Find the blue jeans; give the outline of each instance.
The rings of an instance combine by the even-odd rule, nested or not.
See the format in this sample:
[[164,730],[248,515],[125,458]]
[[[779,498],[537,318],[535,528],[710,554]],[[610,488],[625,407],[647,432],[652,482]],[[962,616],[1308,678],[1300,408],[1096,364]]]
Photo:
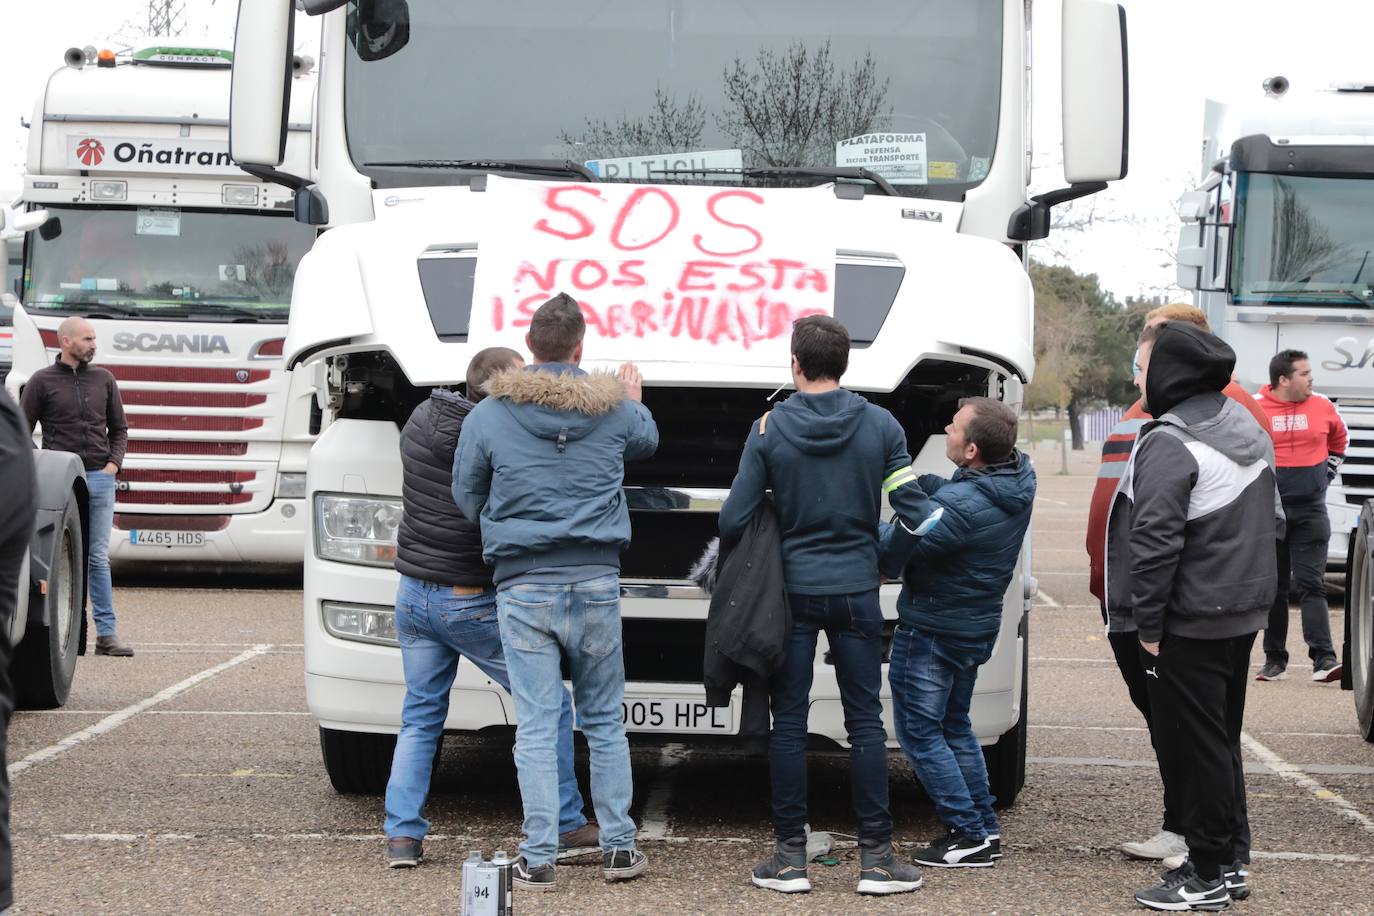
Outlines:
[[997,637],[967,639],[931,634],[900,624],[895,631],[889,671],[896,735],[916,774],[934,804],[938,818],[948,828],[978,840],[1001,832],[992,805],[985,760],[971,725],[969,709],[979,666],[990,658]]
[[812,684],[818,633],[824,629],[831,647],[850,746],[851,796],[860,842],[890,842],[892,825],[889,807],[886,735],[880,702],[883,619],[876,589],[856,594],[821,596],[788,594],[793,623],[783,668],[773,676],[770,688],[773,725],[770,737],[769,763],[775,837],[782,842],[803,836],[807,813],[806,749],[808,732],[809,692]]
[[629,814],[633,791],[628,743],[622,720],[624,677],[618,575],[608,575],[573,584],[524,584],[502,589],[497,593],[500,628],[518,719],[515,755],[524,812],[522,854],[532,866],[553,862],[557,851],[557,757],[554,732],[563,688],[561,660],[567,658],[580,726],[589,748],[593,804],[600,827],[600,845],[603,851],[634,848],[635,826]]
[[116,486],[115,476],[101,471],[88,471],[86,475],[89,494],[89,550],[87,575],[92,617],[95,623],[98,637],[115,635],[116,626],[109,559],[109,543],[113,521]]
[[[431,825],[421,814],[430,786],[432,764],[448,712],[450,694],[461,655],[509,692],[510,687],[492,590],[478,595],[455,595],[451,588],[402,575],[396,603],[396,623],[407,687],[399,734],[386,793],[384,830],[387,837],[425,838]],[[560,800],[559,827],[562,832],[577,829],[587,823],[574,771],[571,703],[566,691],[562,691],[557,740],[558,792]]]

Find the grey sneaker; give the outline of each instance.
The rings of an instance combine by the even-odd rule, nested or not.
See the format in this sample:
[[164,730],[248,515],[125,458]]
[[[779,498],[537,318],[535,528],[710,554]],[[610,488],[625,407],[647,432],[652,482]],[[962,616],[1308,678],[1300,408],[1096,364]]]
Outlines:
[[862,895],[885,895],[912,892],[922,887],[922,878],[919,870],[916,866],[899,861],[895,855],[889,842],[869,847],[861,846],[861,872],[856,891]]
[[386,846],[387,862],[389,868],[412,868],[417,866],[423,857],[422,844],[420,840],[408,837],[399,836],[388,838]]
[[1328,683],[1339,681],[1342,675],[1343,665],[1333,656],[1315,664],[1311,678],[1313,682]]
[[1180,911],[1195,910],[1212,911],[1228,908],[1232,902],[1224,878],[1219,874],[1215,879],[1207,880],[1197,875],[1191,861],[1185,861],[1182,866],[1164,874],[1160,885],[1137,892],[1134,899],[1140,905],[1151,909],[1167,911]]
[[1239,901],[1247,899],[1251,894],[1248,882],[1249,873],[1247,867],[1238,860],[1231,867],[1223,869],[1222,877],[1225,882],[1229,896],[1234,900]]
[[1162,860],[1174,856],[1187,856],[1188,849],[1184,837],[1171,831],[1162,830],[1146,841],[1122,843],[1120,849],[1127,857],[1144,860]]
[[607,882],[628,881],[640,875],[647,867],[647,859],[643,853],[636,849],[616,850],[603,853],[603,874]]
[[752,873],[751,880],[754,886],[784,893],[806,893],[812,889],[807,873],[807,862],[806,841],[803,836],[792,840],[778,842],[773,856],[756,866]]
[[1276,681],[1283,680],[1287,678],[1285,667],[1275,662],[1267,661],[1261,668],[1254,679],[1257,681]]
[[512,866],[511,879],[514,887],[524,890],[544,892],[552,890],[556,887],[555,872],[555,866],[550,863],[533,866],[529,865],[524,856],[519,856]]

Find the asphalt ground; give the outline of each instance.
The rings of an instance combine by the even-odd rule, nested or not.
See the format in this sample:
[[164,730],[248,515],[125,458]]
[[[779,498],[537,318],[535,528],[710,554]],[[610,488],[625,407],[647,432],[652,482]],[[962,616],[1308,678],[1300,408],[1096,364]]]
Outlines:
[[[16,714],[9,730],[17,913],[457,913],[460,865],[471,847],[516,849],[521,808],[508,740],[447,740],[428,811],[434,826],[420,869],[393,872],[383,866],[382,800],[334,793],[320,763],[316,726],[305,709],[301,672],[300,593],[294,581],[186,577],[116,580],[121,635],[139,652],[134,659],[82,657],[66,709]],[[626,914],[765,912],[807,913],[896,912],[1099,913],[1136,911],[1130,894],[1156,880],[1158,866],[1126,860],[1115,847],[1158,830],[1161,791],[1147,735],[1119,680],[1087,584],[1082,540],[1095,455],[1074,455],[1069,476],[1060,476],[1057,450],[1037,452],[1041,477],[1035,524],[1036,573],[1043,587],[1032,620],[1029,765],[1025,790],[1003,819],[1005,857],[994,869],[924,871],[924,889],[885,900],[856,896],[857,852],[840,834],[853,830],[844,756],[818,756],[810,766],[811,824],[837,834],[836,866],[812,865],[813,893],[786,897],[750,887],[749,870],[771,850],[766,763],[726,752],[680,745],[634,747],[635,811],[651,870],[628,885],[606,885],[596,857],[559,866],[556,892],[516,895],[517,913]],[[1289,634],[1295,659],[1286,682],[1251,685],[1246,732],[1250,809],[1255,838],[1251,900],[1235,907],[1256,914],[1374,912],[1374,748],[1357,735],[1351,694],[1307,680],[1296,610]],[[939,831],[929,803],[918,794],[905,761],[892,757],[892,802],[900,843],[924,842]],[[1340,633],[1340,609],[1333,606],[1332,629]],[[578,761],[586,788],[585,750]]]

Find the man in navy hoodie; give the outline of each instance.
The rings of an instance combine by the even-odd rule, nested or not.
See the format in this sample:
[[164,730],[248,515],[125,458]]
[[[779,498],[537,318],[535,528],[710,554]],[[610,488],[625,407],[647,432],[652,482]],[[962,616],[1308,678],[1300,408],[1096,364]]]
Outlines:
[[889,671],[896,735],[947,832],[915,853],[914,862],[937,867],[989,867],[1000,854],[1000,827],[993,809],[984,757],[972,729],[969,710],[978,669],[991,655],[1002,621],[1003,604],[1030,521],[1037,480],[1028,458],[1015,450],[1017,419],[1010,407],[989,397],[964,398],[946,431],[946,455],[959,468],[951,479],[925,474],[917,483],[932,499],[924,514],[910,515],[897,505],[898,521],[884,531],[882,569],[885,576],[903,578]]
[[878,529],[884,491],[893,505],[915,513],[927,504],[913,473],[903,428],[890,413],[838,385],[848,365],[850,334],[832,317],[811,316],[793,324],[791,372],[797,391],[753,425],[719,521],[722,548],[738,541],[770,488],[781,527],[784,579],[793,622],[785,660],[770,686],[773,721],[769,753],[776,854],[753,870],[754,885],[786,893],[809,891],[805,835],[807,714],[819,631],[826,631],[835,667],[850,745],[852,791],[861,855],[860,894],[888,894],[914,891],[922,884],[918,869],[897,860],[891,848],[892,823],[888,805],[887,748],[880,703],[883,619],[878,596]]

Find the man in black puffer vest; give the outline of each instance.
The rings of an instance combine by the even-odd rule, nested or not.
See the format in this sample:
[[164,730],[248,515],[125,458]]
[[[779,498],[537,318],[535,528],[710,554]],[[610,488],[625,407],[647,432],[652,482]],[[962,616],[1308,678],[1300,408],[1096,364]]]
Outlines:
[[[448,711],[450,694],[460,657],[465,657],[506,691],[510,685],[500,637],[491,568],[484,563],[479,525],[463,516],[452,498],[452,465],[464,418],[484,395],[486,382],[494,373],[524,364],[519,354],[504,347],[479,351],[467,369],[466,386],[471,400],[439,388],[411,414],[401,436],[403,515],[399,530],[395,567],[401,575],[395,618],[407,687],[398,739],[385,799],[385,829],[389,867],[414,867],[422,857],[422,841],[431,825],[420,814],[429,790],[432,764]],[[573,767],[572,716],[571,701],[565,690],[558,739],[560,853],[598,850],[599,828],[585,817]]]

